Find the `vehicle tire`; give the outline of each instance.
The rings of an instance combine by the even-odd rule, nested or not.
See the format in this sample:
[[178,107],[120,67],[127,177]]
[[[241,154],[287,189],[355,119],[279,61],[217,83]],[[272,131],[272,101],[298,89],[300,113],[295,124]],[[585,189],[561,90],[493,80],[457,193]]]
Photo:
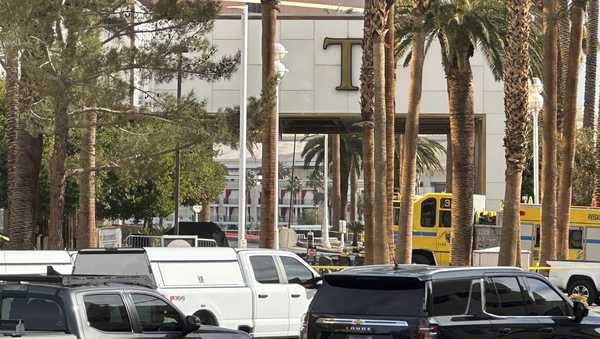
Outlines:
[[598,302],[598,293],[594,284],[591,280],[587,279],[577,278],[569,282],[567,288],[567,292],[569,296],[575,294],[579,294],[587,297],[587,301],[589,305],[591,305]]
[[200,319],[202,325],[217,326],[218,326],[218,322],[212,313],[208,311],[199,311],[194,314],[196,316]]
[[413,254],[412,258],[412,262],[413,264],[417,264],[432,265],[431,260],[426,256],[422,254]]

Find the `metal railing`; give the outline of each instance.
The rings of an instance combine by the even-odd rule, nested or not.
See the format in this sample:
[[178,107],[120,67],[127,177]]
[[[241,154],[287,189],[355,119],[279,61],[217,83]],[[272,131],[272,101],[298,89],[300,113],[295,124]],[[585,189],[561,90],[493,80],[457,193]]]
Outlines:
[[133,235],[129,235],[124,242],[124,247],[132,248],[155,247],[217,247],[217,242],[213,239],[198,238],[197,236],[171,236],[169,235],[161,236]]

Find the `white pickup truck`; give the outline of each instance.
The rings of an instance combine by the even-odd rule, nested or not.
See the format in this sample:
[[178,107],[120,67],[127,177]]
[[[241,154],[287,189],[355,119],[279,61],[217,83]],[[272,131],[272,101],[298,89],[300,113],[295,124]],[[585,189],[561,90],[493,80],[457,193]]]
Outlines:
[[296,255],[290,252],[260,249],[237,250],[230,248],[146,248],[136,249],[83,250],[78,253],[74,266],[73,274],[140,275],[148,276],[155,282],[158,291],[180,308],[184,313],[196,315],[205,324],[246,331],[256,337],[299,337],[303,316],[316,291],[316,285],[319,278],[318,273]]
[[600,290],[600,261],[573,261],[566,260],[562,261],[547,261],[550,266],[549,280],[556,286],[570,295],[577,294],[587,297],[589,304],[598,303],[598,299]]

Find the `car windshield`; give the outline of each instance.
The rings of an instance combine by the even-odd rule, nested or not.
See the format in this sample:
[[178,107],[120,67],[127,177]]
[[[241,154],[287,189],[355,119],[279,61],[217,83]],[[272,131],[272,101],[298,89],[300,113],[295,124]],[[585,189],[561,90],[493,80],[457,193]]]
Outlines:
[[24,326],[25,331],[66,332],[67,327],[62,306],[58,302],[54,300],[42,297],[18,296],[3,296],[0,307],[1,331],[6,332],[8,331],[13,332],[16,328],[15,324],[21,321]]
[[424,314],[425,296],[425,283],[415,278],[387,277],[364,277],[337,275],[325,276],[323,285],[319,289],[311,306],[312,312],[319,313],[377,316],[419,316]]

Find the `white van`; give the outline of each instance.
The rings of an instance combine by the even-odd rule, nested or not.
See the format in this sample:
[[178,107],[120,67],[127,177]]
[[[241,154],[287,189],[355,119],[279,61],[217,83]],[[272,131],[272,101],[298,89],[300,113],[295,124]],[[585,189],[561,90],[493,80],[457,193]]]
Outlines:
[[47,266],[51,266],[54,270],[62,274],[70,274],[72,270],[72,264],[71,257],[67,251],[53,250],[41,250],[37,251],[33,250],[26,251],[18,250],[7,250],[5,251],[0,251],[0,274],[47,274]]
[[77,254],[73,274],[142,275],[150,276],[156,284],[158,291],[167,297],[186,314],[193,314],[199,317],[203,323],[247,331],[255,337],[298,337],[300,333],[302,317],[316,291],[316,286],[319,279],[318,273],[296,255],[290,252],[261,249],[238,250],[219,247],[221,248],[165,248],[82,250]]

